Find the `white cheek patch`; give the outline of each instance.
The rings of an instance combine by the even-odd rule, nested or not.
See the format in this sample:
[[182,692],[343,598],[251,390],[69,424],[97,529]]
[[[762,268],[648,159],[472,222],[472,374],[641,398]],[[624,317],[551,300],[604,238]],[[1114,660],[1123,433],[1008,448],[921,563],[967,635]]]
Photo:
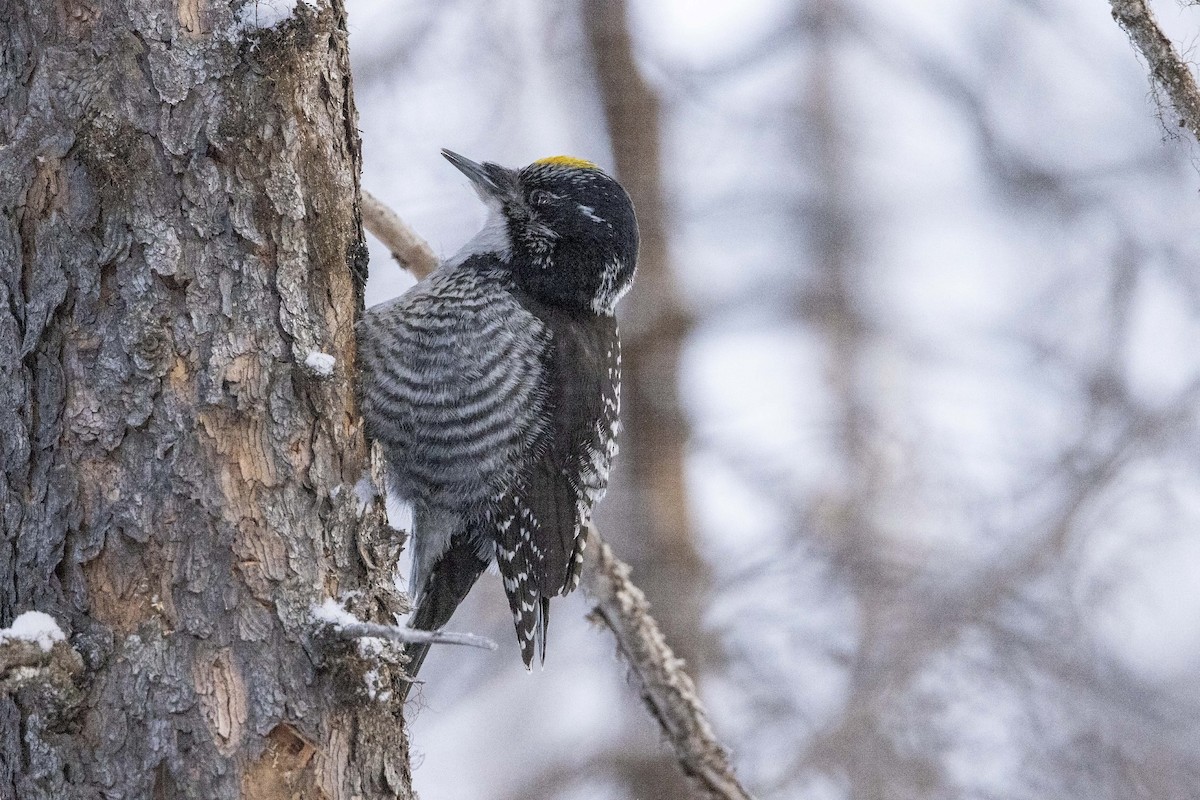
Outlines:
[[617,284],[618,276],[624,267],[624,263],[614,258],[606,264],[597,293],[592,303],[592,310],[598,314],[612,315],[618,302],[630,287],[631,281],[627,280],[621,285]]
[[594,208],[581,204],[577,204],[577,207],[584,216],[596,223],[601,224],[605,224],[612,225],[607,220],[595,214]]

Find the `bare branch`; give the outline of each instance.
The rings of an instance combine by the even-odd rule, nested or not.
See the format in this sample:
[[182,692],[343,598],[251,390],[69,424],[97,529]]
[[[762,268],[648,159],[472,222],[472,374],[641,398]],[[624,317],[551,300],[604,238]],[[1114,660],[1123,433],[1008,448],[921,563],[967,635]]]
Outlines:
[[638,685],[646,707],[659,722],[672,745],[683,770],[709,798],[716,800],[747,799],[751,797],[736,778],[726,750],[717,740],[693,682],[663,637],[656,622],[649,613],[649,604],[640,589],[630,581],[630,567],[616,557],[595,528],[591,526],[581,585],[594,603],[593,618],[603,622],[613,633]]
[[365,228],[389,249],[394,259],[403,267],[419,279],[430,273],[437,267],[439,260],[428,243],[409,226],[391,209],[375,197],[364,190],[362,194],[362,220]]
[[1189,67],[1160,28],[1145,0],[1110,0],[1113,18],[1117,21],[1146,60],[1154,81],[1167,95],[1180,118],[1179,125],[1186,128],[1200,141],[1200,92]]

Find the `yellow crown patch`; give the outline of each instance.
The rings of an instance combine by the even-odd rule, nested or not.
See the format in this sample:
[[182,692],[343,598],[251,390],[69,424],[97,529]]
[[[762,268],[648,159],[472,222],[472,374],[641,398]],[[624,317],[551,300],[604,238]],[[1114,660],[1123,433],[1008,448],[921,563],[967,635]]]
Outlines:
[[582,169],[599,169],[598,165],[590,161],[565,155],[558,155],[535,160],[535,164],[551,165]]

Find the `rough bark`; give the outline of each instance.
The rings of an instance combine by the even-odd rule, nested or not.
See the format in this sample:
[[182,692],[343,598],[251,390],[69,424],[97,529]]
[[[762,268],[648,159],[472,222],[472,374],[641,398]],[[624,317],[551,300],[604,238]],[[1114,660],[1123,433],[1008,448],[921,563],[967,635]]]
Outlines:
[[[411,796],[407,748],[399,710],[386,700],[394,663],[380,643],[378,659],[313,635],[311,609],[327,596],[349,595],[356,616],[385,621],[402,603],[390,586],[398,543],[383,524],[381,503],[352,490],[369,465],[350,379],[354,368],[353,321],[360,303],[366,256],[358,216],[359,150],[341,3],[307,6],[270,30],[244,29],[229,6],[205,0],[61,0],[27,3],[0,0],[0,199],[0,520],[0,625],[29,608],[55,616],[84,662],[70,692],[45,684],[20,686],[0,699],[0,798],[330,798]],[[320,351],[338,358],[331,376],[304,367],[308,354]]]

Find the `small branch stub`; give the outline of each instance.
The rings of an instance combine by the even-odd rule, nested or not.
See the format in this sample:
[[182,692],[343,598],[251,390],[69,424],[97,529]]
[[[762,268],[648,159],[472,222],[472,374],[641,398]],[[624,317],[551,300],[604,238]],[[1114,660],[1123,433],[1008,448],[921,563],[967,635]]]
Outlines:
[[367,192],[362,191],[362,216],[364,227],[388,248],[397,262],[419,279],[430,273],[437,267],[439,260],[427,242],[417,234],[391,209]]

